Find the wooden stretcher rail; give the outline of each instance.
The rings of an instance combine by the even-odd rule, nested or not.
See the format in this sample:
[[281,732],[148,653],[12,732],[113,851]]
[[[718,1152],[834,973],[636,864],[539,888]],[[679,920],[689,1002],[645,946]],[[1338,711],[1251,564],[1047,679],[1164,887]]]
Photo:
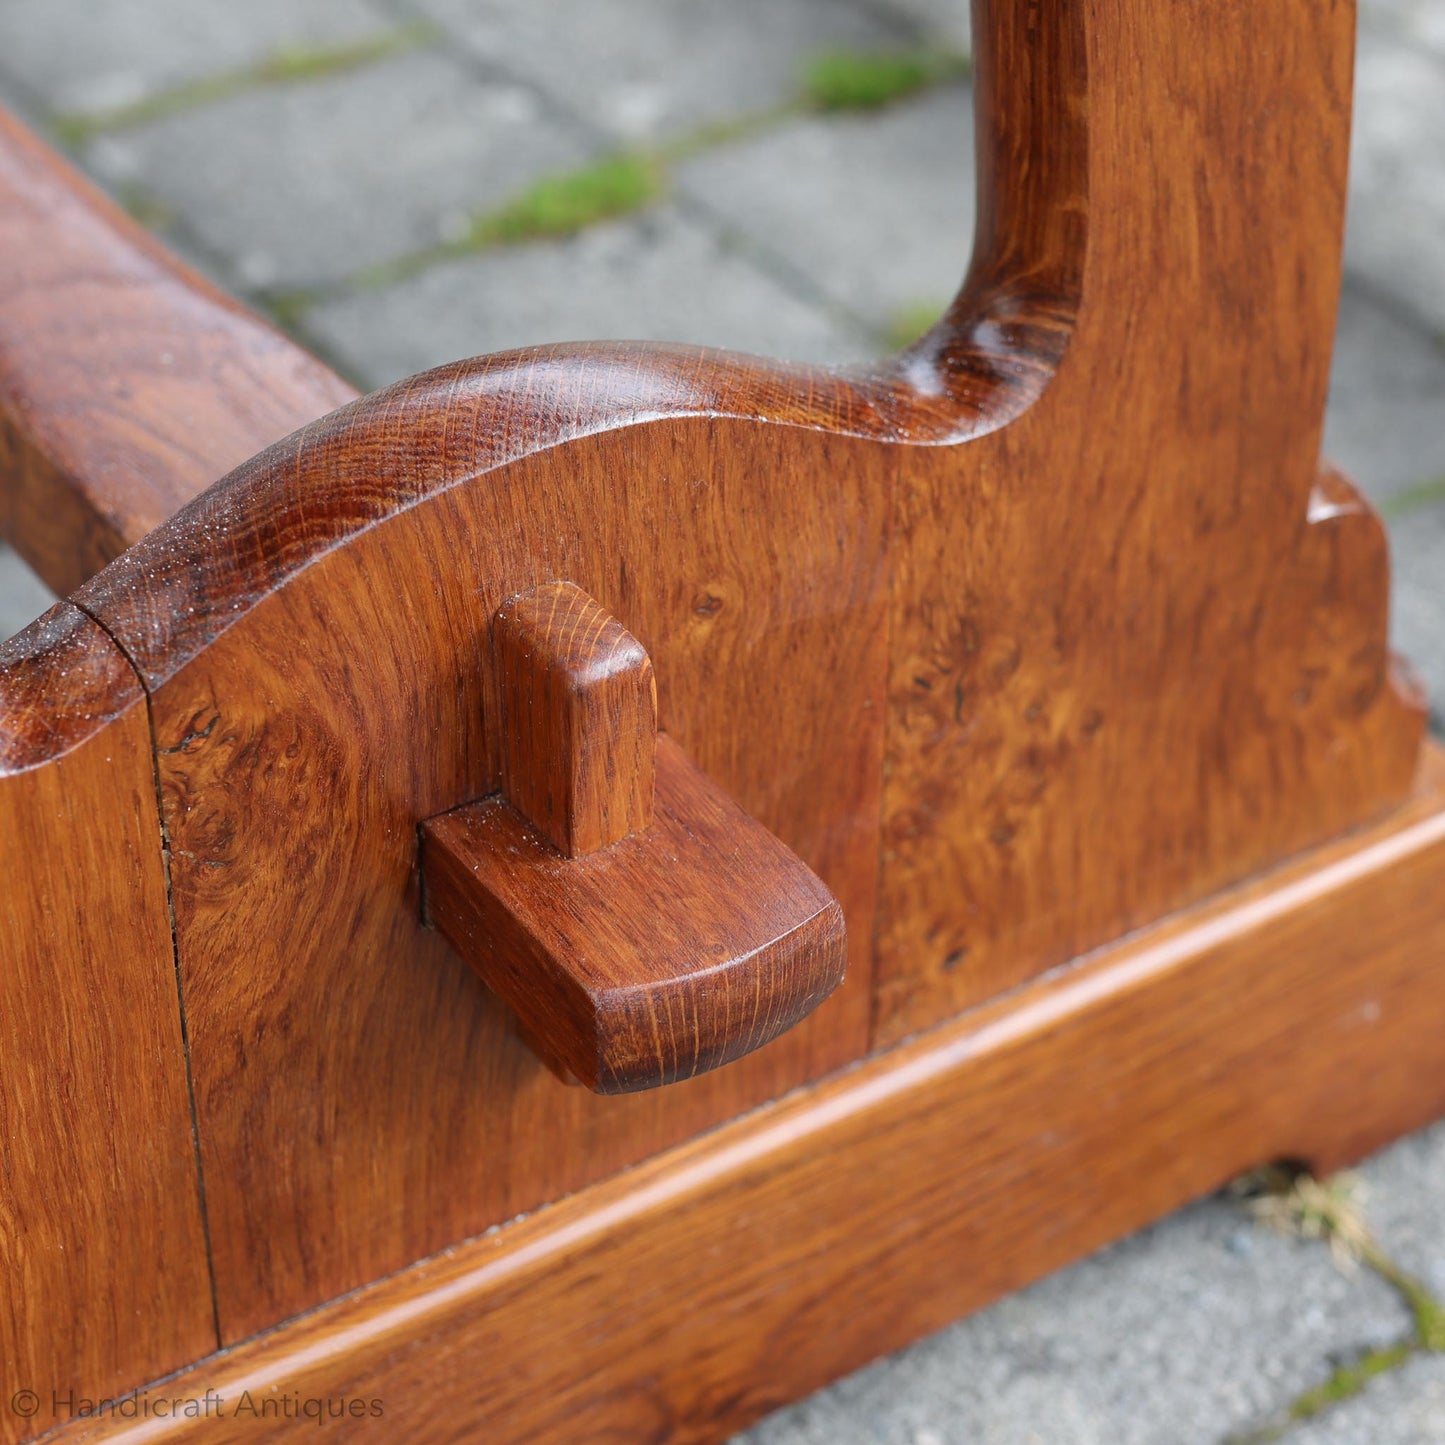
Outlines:
[[33,137],[17,120],[0,110],[0,523],[0,532],[57,593],[68,593],[216,480],[265,446],[357,395],[354,389],[270,326],[175,259],[147,232]]

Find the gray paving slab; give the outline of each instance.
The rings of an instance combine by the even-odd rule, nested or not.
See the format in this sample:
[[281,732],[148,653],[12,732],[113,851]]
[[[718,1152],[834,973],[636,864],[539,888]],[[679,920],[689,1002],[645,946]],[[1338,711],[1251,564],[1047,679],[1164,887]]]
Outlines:
[[1445,475],[1445,347],[1388,308],[1347,286],[1341,305],[1324,438],[1324,450],[1373,500],[1386,502],[1429,478]]
[[1361,26],[1396,35],[1411,42],[1423,44],[1445,59],[1445,4],[1440,0],[1361,0],[1359,11]]
[[460,357],[554,341],[609,339],[662,340],[726,347],[795,359],[830,363],[861,358],[871,351],[871,341],[797,296],[747,257],[674,208],[666,206],[644,215],[601,225],[573,238],[501,249],[444,265],[380,292],[363,292],[318,308],[307,317],[307,329],[366,384],[375,385]]
[[631,140],[663,138],[745,113],[769,109],[792,99],[798,92],[800,70],[807,58],[822,49],[891,46],[907,40],[904,29],[851,0],[706,0],[549,0],[543,5],[506,0],[417,0],[417,6],[457,35],[483,63],[526,76],[606,133]]
[[1291,1429],[1283,1438],[1282,1445],[1440,1445],[1445,1439],[1445,1355],[1418,1355],[1399,1369],[1370,1381],[1362,1393]]
[[771,256],[780,268],[800,272],[822,293],[885,331],[904,313],[946,305],[959,286],[972,246],[975,180],[973,113],[969,86],[949,86],[874,115],[803,118],[750,141],[716,148],[691,160],[679,170],[679,188]]
[[1445,334],[1445,138],[1445,61],[1422,45],[1408,42],[1367,27],[1361,30],[1356,73],[1356,101],[1346,248],[1346,269],[1437,333]]
[[[1366,1188],[1365,1211],[1374,1233],[1391,1260],[1421,1281],[1439,1301],[1445,1302],[1445,1120],[1389,1147],[1362,1166],[1360,1172]],[[1445,574],[1440,583],[1445,592]]]
[[968,0],[875,0],[876,5],[904,18],[916,27],[923,38],[964,54],[971,52],[971,15]]
[[40,99],[52,113],[90,113],[127,105],[170,87],[259,62],[282,50],[346,45],[397,29],[396,15],[368,0],[217,0],[5,0],[0,5],[0,78]]
[[97,139],[86,151],[86,160],[111,186],[141,185],[175,213],[210,252],[229,261],[242,287],[301,287],[340,280],[355,271],[432,244],[464,227],[469,213],[490,209],[543,172],[579,165],[596,151],[582,130],[551,118],[531,88],[512,82],[482,82],[465,66],[437,50],[403,55],[351,72],[301,83],[269,86],[206,107]]
[[[1394,646],[1408,657],[1422,677],[1438,724],[1445,716],[1445,501],[1390,519],[1394,583],[1391,633]],[[1445,1245],[1445,1222],[1437,1221]]]
[[1321,1245],[1281,1237],[1250,1220],[1238,1206],[1218,1199],[1204,1202],[772,1417],[738,1439],[739,1445],[973,1445],[981,1441],[1028,1445],[1209,1445],[1271,1416],[1328,1375],[1333,1362],[1406,1337],[1410,1323],[1394,1292],[1368,1273],[1341,1274]]
[[8,640],[47,609],[55,600],[53,595],[8,545],[0,541],[0,641]]

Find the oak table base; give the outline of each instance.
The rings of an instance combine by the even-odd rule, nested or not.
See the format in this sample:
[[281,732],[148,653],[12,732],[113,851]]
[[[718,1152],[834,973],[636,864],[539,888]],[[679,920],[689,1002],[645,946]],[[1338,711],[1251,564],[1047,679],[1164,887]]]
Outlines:
[[[767,1412],[1164,1214],[1257,1162],[1288,1157],[1330,1171],[1445,1111],[1445,751],[1429,749],[1411,802],[1393,818],[656,1159],[191,1367],[102,1420],[76,1421],[58,1439],[315,1439],[314,1409],[344,1405],[349,1441],[719,1441]],[[172,1401],[205,1398],[213,1402],[204,1421],[156,1415]]]

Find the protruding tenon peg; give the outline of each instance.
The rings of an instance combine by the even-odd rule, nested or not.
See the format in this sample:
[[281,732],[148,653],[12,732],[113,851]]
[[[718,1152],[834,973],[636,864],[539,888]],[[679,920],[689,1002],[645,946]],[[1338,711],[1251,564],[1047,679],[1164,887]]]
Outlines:
[[823,883],[777,838],[746,814],[665,736],[657,736],[652,664],[633,636],[571,583],[554,583],[514,597],[497,614],[494,637],[501,692],[503,793],[431,819],[423,825],[427,907],[433,923],[519,1017],[525,1039],[557,1073],[605,1093],[640,1089],[692,1076],[757,1049],[806,1015],[842,981],[847,942],[841,910]]
[[630,633],[575,583],[561,581],[534,588],[507,601],[495,616],[494,637],[501,696],[502,785],[505,797],[552,844],[571,858],[594,852],[648,826],[653,810],[657,715],[653,668],[647,653]]

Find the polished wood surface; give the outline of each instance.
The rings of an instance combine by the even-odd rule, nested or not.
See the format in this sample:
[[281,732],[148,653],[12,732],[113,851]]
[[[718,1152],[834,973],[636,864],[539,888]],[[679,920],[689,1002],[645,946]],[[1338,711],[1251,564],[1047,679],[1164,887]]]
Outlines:
[[[679,1141],[1394,806],[1413,776],[1424,711],[1397,683],[1386,650],[1387,557],[1380,523],[1342,482],[1317,480],[1318,435],[1338,261],[1350,46],[1348,7],[1302,4],[1272,18],[1268,48],[1244,0],[1199,13],[1133,0],[1039,14],[1023,3],[976,8],[982,179],[975,259],[957,304],[936,331],[894,361],[849,375],[666,346],[551,347],[442,368],[347,407],[244,464],[75,594],[134,662],[152,703],[222,1331],[232,1341]],[[644,645],[657,668],[659,722],[699,769],[821,877],[849,919],[849,978],[809,1020],[746,1059],[667,1090],[606,1101],[556,1087],[470,972],[420,920],[417,824],[501,786],[494,653],[480,642],[507,597],[558,578],[572,578]]]
[[593,852],[649,826],[653,808],[657,719],[656,688],[651,660],[634,637],[574,583],[558,582],[525,591],[503,605],[494,621],[502,793],[539,833],[570,858]]
[[810,1014],[843,981],[847,949],[843,912],[822,883],[790,850],[736,806],[665,736],[657,739],[656,804],[652,825],[582,858],[563,855],[502,797],[463,807],[424,824],[423,868],[427,914],[494,992],[518,1013],[533,1044],[552,1067],[599,1092],[618,1093],[674,1083],[744,1057]]
[[0,1442],[31,1434],[32,1422],[10,1402],[16,1390],[114,1394],[212,1351],[216,1344],[155,799],[154,767],[143,691],[123,655],[93,622],[64,602],[0,648]]
[[657,737],[655,671],[643,646],[575,583],[555,582],[526,590],[502,604],[493,623],[501,792],[423,823],[423,912],[522,1022],[521,1034],[560,1077],[608,1094],[672,1084],[744,1057],[806,1017],[844,979],[847,936],[841,909],[823,884],[793,852],[736,806],[670,739]]
[[8,114],[0,110],[0,532],[56,592],[67,593],[223,474],[266,445],[354,397],[356,391],[265,323],[192,272]]
[[[346,1421],[347,1439],[429,1445],[462,1441],[700,1445],[722,1441],[763,1414],[1137,1227],[1260,1161],[1289,1156],[1328,1171],[1445,1111],[1439,1041],[1445,1032],[1445,757],[1436,751],[1410,805],[1390,822],[1300,862],[644,1165],[200,1365],[137,1399],[200,1398],[208,1388],[223,1402],[208,1422],[81,1425],[58,1435],[68,1445],[90,1440],[233,1442],[316,1438],[303,1409],[361,1408]],[[277,1419],[256,1420],[260,1400],[276,1401]]]
[[[848,464],[840,441],[813,434],[826,457],[827,489],[773,487],[792,464],[780,429],[775,458],[759,460],[755,427],[698,418],[671,435],[615,427],[543,447],[514,418],[522,397],[577,398],[575,359],[546,353],[445,369],[335,414],[221,482],[76,594],[135,661],[151,696],[222,1330],[230,1342],[646,1156],[857,1058],[868,1050],[885,668],[884,497]],[[493,653],[478,644],[505,599],[557,576],[573,578],[645,645],[656,669],[660,724],[698,769],[819,876],[848,918],[848,979],[806,1020],[746,1058],[665,1089],[606,1099],[557,1085],[471,970],[421,918],[417,824],[501,786]],[[708,477],[708,487],[615,488],[615,475]],[[488,470],[487,456],[520,445],[524,455]],[[787,678],[785,705],[758,677]],[[464,485],[451,472],[458,457],[478,474]],[[596,350],[598,386],[618,380]],[[550,426],[548,406],[522,413]]]
[[[869,1295],[833,1344],[790,1343],[795,1371],[765,1359],[836,1276],[802,1267],[802,1297],[717,1271],[720,1310],[753,1323],[690,1395],[663,1355],[692,1349],[707,1310],[648,1347],[621,1323],[560,1356],[621,1372],[653,1362],[662,1423],[747,1413],[853,1361],[1161,1210],[1266,1148],[1333,1156],[1440,1107],[1440,1078],[1421,1039],[1439,1034],[1415,941],[1439,938],[1424,876],[1439,863],[1433,823],[1400,824],[1346,880],[1318,862],[1293,894],[1268,885],[1240,945],[1158,954],[1081,1002],[1080,1053],[1014,1053],[991,1042],[1030,1029],[1046,971],[1398,808],[1416,773],[1424,710],[1387,654],[1388,558],[1379,519],[1317,456],[1339,261],[1349,96],[1350,7],[1316,0],[1270,13],[1268,46],[1246,0],[1196,9],[1131,0],[1054,8],[981,0],[976,6],[981,191],[974,264],[940,327],[896,359],[854,372],[797,367],[683,347],[554,346],[447,366],[341,408],[256,455],[197,497],[205,477],[349,393],[326,372],[170,265],[11,132],[0,140],[0,180],[19,261],[0,329],[0,515],[45,576],[68,585],[129,540],[136,544],[72,595],[135,671],[149,711],[161,820],[95,896],[142,878],[145,944],[173,933],[200,1166],[157,1104],[134,1197],[205,1198],[218,1335],[228,1345],[617,1172],[969,1008],[997,1010],[997,1032],[958,1046],[957,1070],[910,1046],[894,1063],[948,1082],[913,1103],[956,1123],[990,1165],[971,1206],[938,1226],[969,1279],[913,1305],[908,1282],[938,1265],[884,1188],[906,1161],[830,1112],[847,1078],[819,1087],[814,1129],[871,1166],[860,1217],[900,1246],[895,1295]],[[493,619],[511,597],[562,578],[585,590],[652,658],[660,728],[700,776],[815,873],[848,918],[848,979],[800,1025],[743,1059],[665,1089],[608,1098],[558,1086],[473,971],[423,919],[419,825],[500,791],[509,736]],[[1069,1171],[1091,1222],[1042,1223],[1027,1174],[1053,1119],[1078,1151],[1042,1151]],[[1313,1103],[1355,1111],[1309,1132],[1262,1041],[1299,1070],[1330,1056]],[[113,1330],[87,1357],[94,1376],[172,1354],[178,1338]],[[791,1206],[756,1241],[759,1271],[814,1249]],[[1089,1185],[1157,1162],[1163,1184],[1110,1213]],[[722,1192],[747,1184],[750,1155],[699,1143],[696,1168]],[[1370,992],[1408,1002],[1388,1031],[1349,1022]],[[94,758],[142,727],[135,703],[94,730]],[[861,1115],[960,1167],[934,1136],[865,1109]],[[634,1174],[602,1217],[651,1208]],[[803,1200],[838,1190],[851,1175],[794,1177]],[[178,1282],[186,1331],[212,1302]],[[168,1214],[135,1211],[140,1257]],[[589,1286],[615,1297],[623,1243]],[[603,1392],[587,1408],[634,1414],[636,1395]],[[549,1376],[545,1408],[585,1410]],[[46,318],[86,312],[84,344]],[[495,1397],[527,1415],[516,1370]],[[489,1296],[519,1342],[531,1327]],[[23,811],[22,852],[46,835]],[[1395,912],[1372,913],[1364,877]],[[55,1331],[35,1349],[69,1359]]]
[[[911,449],[895,496],[889,711],[874,1042],[892,1042],[1392,806],[1411,784],[1424,711],[1392,671],[1387,650],[1388,564],[1385,533],[1364,501],[1321,498],[1320,438],[1339,289],[1351,97],[1354,5],[1315,0],[1262,11],[1243,0],[1192,7],[1142,0],[1050,6],[990,0],[974,9],[983,196],[976,263],[958,304],[966,315],[983,295],[1023,302],[1045,287],[1073,309],[1068,345],[1036,406],[962,449]],[[1031,125],[1020,123],[1021,102],[1042,81]],[[1037,48],[1056,48],[1053,73],[1040,76]]]

